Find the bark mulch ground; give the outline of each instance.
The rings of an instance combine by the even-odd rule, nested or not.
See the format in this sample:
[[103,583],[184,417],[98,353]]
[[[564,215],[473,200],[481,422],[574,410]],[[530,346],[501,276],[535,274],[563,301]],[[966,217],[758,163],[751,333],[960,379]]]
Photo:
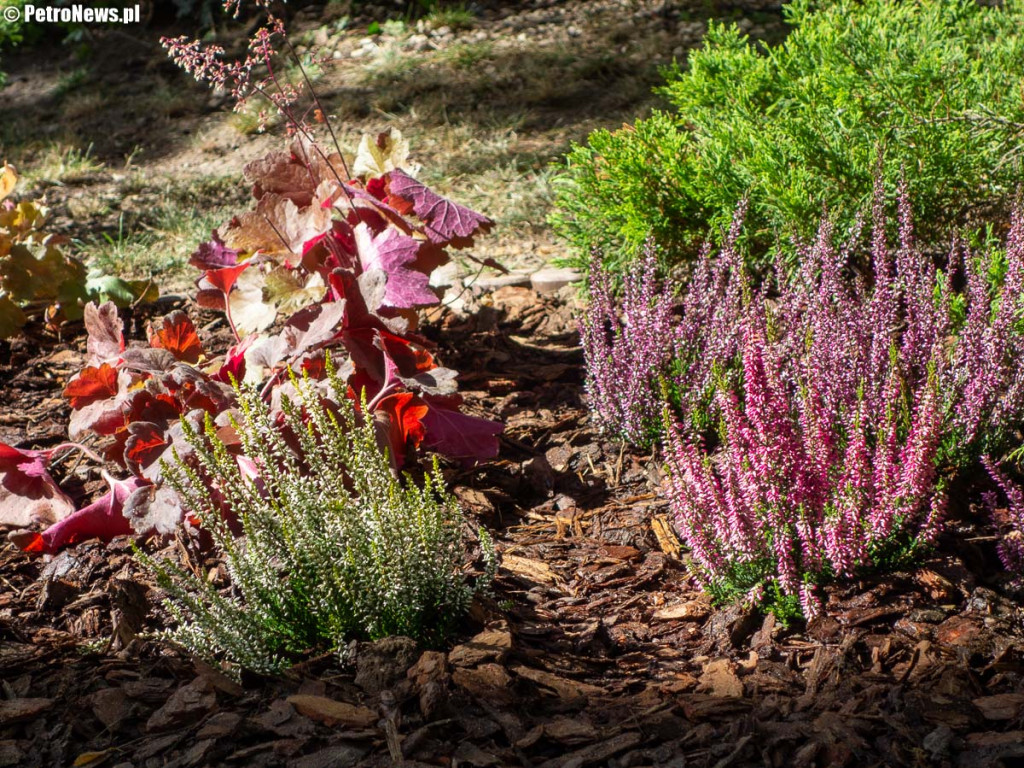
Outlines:
[[[287,766],[297,768],[360,766],[611,766],[1024,766],[1024,609],[999,579],[991,540],[965,516],[931,559],[912,570],[827,591],[827,618],[789,627],[736,606],[715,607],[689,582],[684,557],[657,489],[658,462],[603,441],[590,427],[582,400],[582,360],[569,302],[510,286],[478,298],[476,313],[446,316],[433,326],[446,362],[462,372],[461,386],[473,411],[502,419],[507,425],[499,460],[472,470],[450,470],[450,478],[467,514],[493,532],[503,560],[493,597],[480,601],[448,651],[424,651],[403,638],[353,644],[345,664],[332,657],[310,659],[281,680],[243,676],[240,683],[143,635],[162,626],[156,590],[133,561],[129,541],[81,543],[52,558],[32,558],[0,543],[0,766]],[[85,341],[79,336],[59,343],[41,336],[0,348],[0,439],[24,445],[52,445],[65,435],[67,410],[59,396],[62,383],[81,366]],[[89,478],[76,491],[85,495],[99,487]]]

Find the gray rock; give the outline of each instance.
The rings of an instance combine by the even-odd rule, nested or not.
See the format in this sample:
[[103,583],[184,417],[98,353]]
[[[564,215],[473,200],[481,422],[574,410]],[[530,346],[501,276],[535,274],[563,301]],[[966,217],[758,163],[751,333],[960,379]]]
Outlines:
[[567,285],[582,280],[582,274],[576,270],[569,268],[546,268],[534,273],[530,278],[533,289],[540,294],[552,294]]

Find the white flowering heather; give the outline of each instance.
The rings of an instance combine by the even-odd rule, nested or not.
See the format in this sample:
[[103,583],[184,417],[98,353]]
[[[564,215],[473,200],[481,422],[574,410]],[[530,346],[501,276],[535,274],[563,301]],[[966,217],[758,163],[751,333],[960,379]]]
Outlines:
[[668,288],[656,289],[656,261],[653,245],[649,242],[626,278],[621,307],[616,303],[609,275],[595,259],[589,274],[590,302],[580,321],[581,338],[586,364],[586,391],[591,411],[597,423],[602,429],[639,446],[649,446],[659,431],[661,404],[659,379],[671,358],[674,337],[671,298]]
[[[267,673],[278,672],[308,651],[340,649],[349,639],[405,635],[431,645],[440,643],[467,609],[473,597],[493,576],[493,549],[481,531],[489,572],[471,585],[463,573],[464,551],[461,515],[454,499],[446,492],[436,465],[421,488],[393,476],[387,457],[378,447],[373,425],[359,425],[349,400],[333,411],[320,400],[313,385],[298,382],[298,403],[285,400],[275,416],[253,391],[238,392],[244,420],[237,427],[245,456],[254,458],[254,465],[242,465],[208,425],[205,435],[189,434],[196,461],[167,465],[164,476],[212,537],[226,564],[232,584],[227,592],[170,564],[144,557],[168,593],[167,607],[180,624],[168,637],[199,656],[220,658],[235,665]],[[234,535],[226,518],[236,517],[242,535]],[[344,383],[332,376],[332,387],[344,393]]]

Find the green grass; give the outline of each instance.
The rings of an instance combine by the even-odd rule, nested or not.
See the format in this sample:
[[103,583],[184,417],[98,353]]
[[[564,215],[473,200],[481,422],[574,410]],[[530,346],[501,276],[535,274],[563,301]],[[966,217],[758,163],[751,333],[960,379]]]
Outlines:
[[139,214],[128,216],[122,213],[113,232],[92,235],[79,242],[79,246],[89,265],[110,274],[136,279],[156,277],[163,291],[187,284],[192,279],[194,270],[186,262],[199,243],[208,240],[212,230],[221,225],[240,207],[240,203],[231,204],[230,199],[239,197],[239,181],[232,177],[206,177],[176,184],[163,180],[130,178],[123,188],[149,192],[157,188],[165,188],[163,201]]

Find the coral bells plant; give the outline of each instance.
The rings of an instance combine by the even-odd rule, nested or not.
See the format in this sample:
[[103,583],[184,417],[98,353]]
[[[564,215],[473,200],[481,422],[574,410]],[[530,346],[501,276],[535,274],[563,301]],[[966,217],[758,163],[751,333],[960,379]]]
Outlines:
[[[190,261],[198,270],[196,302],[202,307],[223,312],[234,342],[226,351],[207,348],[187,314],[179,310],[151,326],[146,345],[127,344],[114,305],[87,306],[84,319],[89,334],[86,366],[63,390],[73,411],[69,430],[73,441],[98,437],[106,459],[128,471],[130,479],[114,483],[102,502],[68,515],[64,505],[38,521],[54,523],[43,532],[17,531],[11,537],[27,551],[48,552],[80,539],[136,532],[169,532],[183,519],[183,508],[174,491],[163,483],[162,463],[176,451],[187,456],[186,424],[194,431],[209,416],[225,429],[237,407],[234,382],[251,385],[277,414],[290,370],[322,382],[330,353],[347,387],[331,391],[355,404],[397,469],[413,450],[428,450],[468,463],[496,455],[501,424],[463,413],[454,370],[441,366],[428,340],[417,333],[418,310],[440,303],[430,284],[430,274],[449,260],[448,249],[472,246],[474,237],[490,230],[491,220],[431,191],[408,172],[408,145],[396,130],[362,139],[351,168],[339,151],[321,148],[295,108],[294,94],[283,87],[275,104],[287,118],[293,135],[288,152],[273,152],[245,167],[245,176],[253,191],[254,209],[232,218],[195,251]],[[231,81],[239,99],[278,83],[273,73],[271,37],[282,30],[274,20],[255,37],[245,62],[223,65],[221,52],[179,42],[171,50],[196,76],[222,86]],[[35,460],[8,468],[0,499],[40,483]],[[51,477],[45,473],[45,487],[34,492],[62,498]],[[257,82],[255,73],[261,63],[271,74]]]

